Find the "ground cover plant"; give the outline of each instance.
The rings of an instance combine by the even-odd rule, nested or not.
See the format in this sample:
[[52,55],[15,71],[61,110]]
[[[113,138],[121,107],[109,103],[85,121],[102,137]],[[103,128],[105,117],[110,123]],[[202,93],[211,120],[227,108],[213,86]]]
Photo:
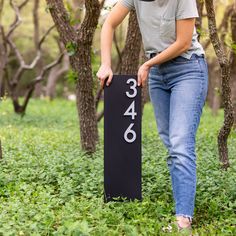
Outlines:
[[[143,134],[142,153],[143,166],[142,171],[143,202],[122,203],[118,202],[105,204],[103,200],[103,119],[99,124],[100,143],[97,148],[97,152],[90,156],[81,151],[79,140],[79,131],[76,107],[74,102],[57,99],[55,101],[41,100],[32,100],[26,115],[21,117],[13,113],[12,105],[9,100],[2,101],[0,105],[0,135],[3,147],[3,158],[0,162],[0,235],[94,235],[98,236],[141,235],[177,235],[171,225],[173,219],[173,203],[169,175],[165,159],[167,154],[165,149],[156,131],[156,126],[151,104],[147,104],[144,111],[142,127]],[[229,151],[231,165],[227,172],[221,169],[218,158],[217,143],[217,133],[223,121],[223,113],[222,109],[216,117],[212,116],[209,108],[205,106],[198,131],[196,148],[198,161],[198,180],[195,217],[193,225],[195,235],[236,235],[236,132],[232,132],[229,139]]]

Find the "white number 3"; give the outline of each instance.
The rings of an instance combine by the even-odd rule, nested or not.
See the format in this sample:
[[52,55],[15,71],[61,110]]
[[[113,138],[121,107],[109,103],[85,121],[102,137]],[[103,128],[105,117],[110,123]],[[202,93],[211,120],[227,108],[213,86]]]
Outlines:
[[129,88],[133,90],[133,94],[131,94],[128,92],[126,92],[126,95],[130,98],[134,98],[137,94],[137,87],[136,89],[137,85],[137,81],[135,79],[131,78],[129,79],[128,79],[126,83],[128,84],[133,83],[133,85],[129,86],[131,87]]

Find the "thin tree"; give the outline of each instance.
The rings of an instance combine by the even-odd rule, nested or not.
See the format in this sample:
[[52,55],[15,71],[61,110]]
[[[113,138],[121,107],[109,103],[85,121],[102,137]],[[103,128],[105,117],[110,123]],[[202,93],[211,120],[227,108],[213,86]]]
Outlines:
[[[10,26],[8,31],[6,33],[2,24],[0,24],[1,41],[3,41],[2,54],[4,55],[3,59],[3,64],[4,80],[7,82],[9,94],[12,100],[15,112],[19,114],[25,114],[26,109],[32,95],[35,89],[35,86],[43,80],[47,72],[48,72],[55,66],[61,62],[64,53],[60,53],[57,59],[51,63],[43,66],[43,68],[39,71],[34,79],[28,83],[23,101],[23,103],[20,103],[19,96],[19,90],[18,92],[20,82],[25,72],[35,69],[42,56],[42,46],[46,38],[52,30],[53,30],[54,26],[52,26],[48,29],[35,46],[36,48],[36,54],[34,58],[30,64],[27,64],[20,50],[12,38],[12,36],[16,29],[20,26],[22,21],[20,13],[22,9],[26,6],[29,0],[23,1],[19,6],[12,0],[10,0],[9,4],[15,13],[15,18]],[[11,66],[9,62],[9,55],[14,55],[18,63],[17,70],[13,73],[9,73],[9,69]]]
[[202,33],[202,20],[203,16],[204,2],[203,0],[197,0],[197,5],[199,16],[196,20],[196,23],[195,23],[198,34],[198,39],[200,42],[200,38]]
[[[33,37],[34,41],[34,45],[37,51],[37,45],[39,44],[40,38],[40,23],[39,16],[40,0],[34,0],[34,4],[32,14],[33,12],[33,17],[34,33]],[[40,82],[35,85],[35,89],[34,96],[39,97],[42,93],[42,83]],[[42,57],[41,57],[37,64],[36,68],[35,68],[37,75],[43,68],[43,61]]]
[[[222,90],[221,86],[220,69],[218,65],[218,58],[214,58],[210,61],[208,61],[209,71],[209,85],[208,94],[207,98],[208,104],[212,109],[212,113],[213,115],[217,115],[222,102],[220,101],[222,100],[220,95]],[[233,13],[233,4],[229,4],[231,5],[226,6],[222,20],[217,29],[218,34],[223,47],[227,56],[228,54],[229,56],[231,48],[228,44],[226,38],[230,30],[229,28],[229,24],[231,17]],[[205,50],[211,45],[211,41],[209,38],[204,45]]]
[[80,136],[82,149],[90,153],[94,152],[96,149],[96,144],[98,140],[98,133],[95,100],[93,92],[93,77],[91,65],[91,50],[94,34],[97,27],[101,9],[104,3],[104,0],[101,3],[97,0],[86,0],[84,4],[85,4],[86,13],[83,21],[80,25],[79,29],[75,29],[70,23],[70,18],[64,4],[63,0],[46,0],[49,9],[52,17],[60,36],[61,40],[67,48],[70,55],[70,64],[77,78],[76,90],[77,106],[80,124]]
[[[51,99],[51,100],[55,97],[56,91],[56,86],[59,79],[62,79],[65,74],[69,71],[70,67],[70,63],[68,54],[65,54],[62,63],[62,65],[58,65],[51,70],[49,74],[47,79],[47,83],[45,89],[45,95]],[[84,10],[84,0],[69,0],[71,1],[67,1],[67,9],[70,15],[72,25],[78,30],[80,26],[83,18]],[[57,37],[54,38],[61,49],[63,47],[61,42]]]
[[119,74],[137,74],[138,70],[139,62],[139,58],[141,47],[141,35],[137,19],[135,10],[131,10],[129,14],[129,19],[127,32],[125,45],[122,51],[121,56],[121,62]]
[[231,19],[231,26],[232,42],[232,46],[230,58],[231,68],[231,83],[232,93],[232,97],[234,112],[234,126],[236,129],[236,0],[234,2],[233,14],[232,12]]
[[[50,73],[48,74],[46,87],[45,88],[45,93],[46,97],[50,98],[50,100],[53,100],[56,94],[56,87],[58,80],[62,78],[69,70],[70,68],[69,57],[66,53],[63,58],[62,63],[58,65],[51,69]],[[61,42],[57,40],[57,43],[60,45],[61,43]],[[58,47],[62,48],[62,46],[60,46]]]
[[[142,58],[142,38],[135,10],[130,10],[129,20],[127,34],[126,39],[125,46],[122,51],[121,55],[120,74],[126,74],[137,75],[139,66],[141,62],[142,64],[144,58]],[[145,85],[142,89],[142,95],[141,110],[143,114],[143,112],[144,106],[147,101],[148,93],[147,80]],[[140,58],[140,54],[141,56],[141,61]]]
[[[1,36],[0,39],[0,98],[4,96],[5,94],[5,89],[4,76],[4,70],[6,62],[5,47],[4,41]],[[2,31],[3,32],[2,22],[1,21],[3,8],[4,4],[4,0],[1,0],[0,3],[0,35]]]
[[[4,52],[3,40],[0,37],[0,103],[1,101],[1,97],[2,97],[4,92],[2,91],[4,91],[3,86],[3,73],[4,73],[3,69],[5,65],[3,65],[4,57],[5,56],[3,52]],[[0,24],[1,26],[1,21],[2,11],[4,3],[4,1],[2,0],[0,2]],[[0,159],[2,159],[3,158],[2,153],[2,149],[1,138],[0,141]],[[2,32],[2,26],[0,29]]]
[[224,108],[224,121],[223,125],[220,130],[218,136],[218,148],[220,160],[224,169],[226,169],[230,166],[228,155],[228,148],[227,143],[228,137],[232,128],[234,119],[233,114],[233,107],[231,99],[230,78],[230,66],[229,61],[225,52],[224,47],[221,43],[217,31],[215,13],[213,0],[206,0],[205,2],[207,13],[209,33],[210,33],[210,39],[213,46],[221,68],[221,73],[222,81],[221,79],[222,89],[222,96]]

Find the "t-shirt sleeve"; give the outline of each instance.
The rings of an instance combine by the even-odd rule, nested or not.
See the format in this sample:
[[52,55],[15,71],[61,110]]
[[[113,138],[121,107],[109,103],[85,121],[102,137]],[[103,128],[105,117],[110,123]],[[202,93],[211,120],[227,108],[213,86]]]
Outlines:
[[176,14],[176,18],[177,20],[180,19],[190,18],[199,17],[196,1],[197,0],[176,0],[178,1]]
[[119,1],[122,5],[126,7],[130,10],[134,9],[134,0],[119,0]]

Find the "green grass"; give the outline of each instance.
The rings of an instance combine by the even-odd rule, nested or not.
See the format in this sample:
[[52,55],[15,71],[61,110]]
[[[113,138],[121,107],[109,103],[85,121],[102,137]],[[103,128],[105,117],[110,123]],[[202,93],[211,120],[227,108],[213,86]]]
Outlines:
[[[142,147],[143,171],[143,201],[127,203],[103,203],[103,120],[99,125],[100,143],[97,148],[97,152],[90,157],[81,151],[80,147],[78,122],[77,113],[74,102],[59,100],[51,102],[44,100],[31,100],[26,116],[22,118],[14,114],[10,100],[0,102],[0,136],[2,141],[4,158],[0,163],[0,235],[83,235],[114,236],[126,235],[130,236],[141,235],[178,235],[173,232],[168,234],[167,226],[174,220],[173,203],[169,175],[165,159],[167,153],[157,134],[153,111],[149,103],[145,108],[143,122],[143,142]],[[227,172],[221,170],[219,165],[216,139],[223,120],[222,109],[216,118],[211,115],[209,108],[205,106],[197,136],[198,180],[195,215],[193,227],[195,235],[236,235],[236,186],[235,182],[236,176],[236,133],[232,131],[229,141],[229,149],[231,166]]]

